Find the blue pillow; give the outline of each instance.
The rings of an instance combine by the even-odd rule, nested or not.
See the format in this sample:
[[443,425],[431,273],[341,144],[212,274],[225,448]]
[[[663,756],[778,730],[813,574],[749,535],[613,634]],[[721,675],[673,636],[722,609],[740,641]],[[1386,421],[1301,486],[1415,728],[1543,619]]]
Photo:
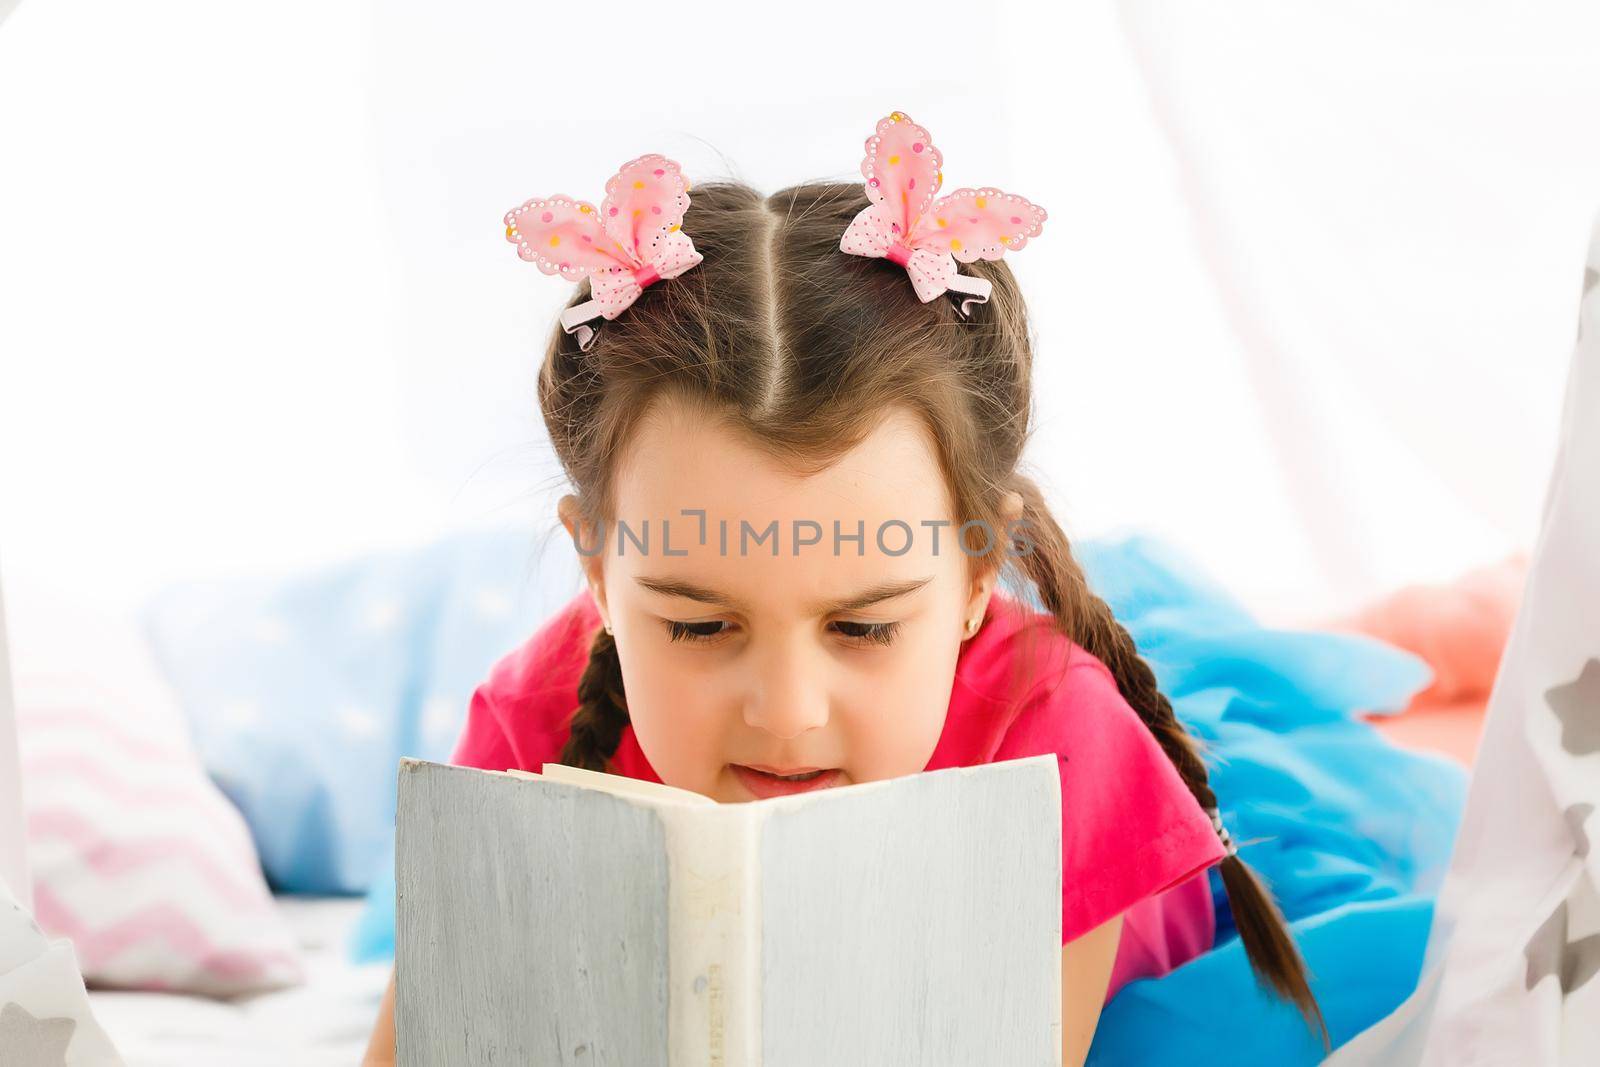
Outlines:
[[[1335,1047],[1395,1009],[1414,989],[1421,970],[1435,897],[1445,874],[1465,797],[1467,771],[1447,759],[1394,746],[1357,713],[1398,711],[1432,678],[1427,664],[1412,655],[1365,636],[1266,628],[1169,545],[1138,537],[1078,544],[1077,552],[1092,585],[1133,637],[1181,721],[1202,741],[1221,814],[1244,859],[1260,874],[1293,930]],[[1104,1007],[1087,1062],[1093,1064],[1164,1062],[1239,1067],[1320,1063],[1324,1054],[1291,1005],[1263,993],[1245,957],[1216,868],[1209,872],[1218,927],[1213,949],[1162,977],[1130,982]]]
[[391,837],[391,846],[387,854],[386,865],[374,880],[361,915],[351,932],[348,948],[351,961],[362,964],[393,960],[396,948],[396,878],[394,870],[395,853]]
[[391,863],[397,764],[402,756],[447,760],[463,723],[471,695],[493,664],[582,588],[577,555],[560,526],[541,536],[523,528],[464,531],[414,549],[377,553],[292,577],[187,584],[166,589],[146,604],[144,618],[154,650],[187,715],[202,761],[213,778],[243,813],[256,843],[268,882],[277,893],[362,894]]

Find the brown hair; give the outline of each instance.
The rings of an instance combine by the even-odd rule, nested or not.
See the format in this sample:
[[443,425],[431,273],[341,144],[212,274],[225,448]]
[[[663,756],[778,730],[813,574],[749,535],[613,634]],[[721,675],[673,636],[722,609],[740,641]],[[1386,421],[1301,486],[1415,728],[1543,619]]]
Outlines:
[[[807,183],[765,197],[740,182],[697,184],[682,226],[705,259],[679,277],[650,286],[619,318],[602,323],[588,352],[560,328],[554,331],[538,381],[542,414],[586,525],[602,529],[613,515],[613,477],[636,421],[666,393],[715,414],[746,433],[751,443],[801,470],[819,470],[870,433],[890,404],[917,411],[930,433],[958,521],[981,520],[987,530],[1002,530],[1001,501],[1011,491],[1021,495],[1031,548],[1010,556],[1060,630],[1103,662],[1203,808],[1217,805],[1195,742],[1177,718],[1129,634],[1092,590],[1035,482],[1018,469],[1031,420],[1031,344],[1025,307],[1009,268],[1001,261],[977,261],[961,269],[993,283],[991,299],[963,319],[947,299],[919,302],[902,266],[840,252],[843,229],[867,202],[861,183]],[[1257,978],[1295,1004],[1327,1045],[1326,1029],[1285,922],[1260,882],[1240,858],[1229,856],[1220,870],[1237,928]],[[595,634],[561,762],[603,771],[629,718],[614,641],[603,629]],[[586,282],[572,297],[572,307],[589,297]]]

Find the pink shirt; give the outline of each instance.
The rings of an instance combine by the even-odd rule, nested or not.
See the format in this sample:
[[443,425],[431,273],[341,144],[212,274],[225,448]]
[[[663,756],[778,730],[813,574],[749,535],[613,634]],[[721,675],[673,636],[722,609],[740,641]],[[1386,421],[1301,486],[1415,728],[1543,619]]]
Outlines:
[[[945,726],[925,771],[1045,754],[1056,754],[1061,775],[1063,859],[1063,944],[1121,913],[1125,921],[1106,999],[1133,978],[1161,975],[1212,947],[1214,917],[1206,870],[1225,854],[1214,828],[1153,736],[1118,690],[1110,672],[1096,657],[1054,629],[1049,617],[996,590],[981,630],[960,649]],[[544,762],[559,762],[591,638],[601,623],[587,588],[500,661],[472,696],[467,722],[451,762],[480,768],[538,770]],[[659,783],[630,726],[624,727],[611,771]],[[1011,676],[1023,655],[1025,692],[1014,700]]]

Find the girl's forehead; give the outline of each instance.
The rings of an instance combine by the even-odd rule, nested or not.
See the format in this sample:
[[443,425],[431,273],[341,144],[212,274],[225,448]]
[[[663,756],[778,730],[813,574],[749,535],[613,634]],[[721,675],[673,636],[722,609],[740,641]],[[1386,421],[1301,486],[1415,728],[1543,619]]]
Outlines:
[[646,558],[636,555],[608,560],[607,583],[620,583],[642,604],[675,605],[705,612],[733,611],[763,618],[803,620],[830,614],[878,611],[894,613],[925,604],[941,602],[963,572],[950,560],[857,557],[852,551],[834,557],[820,545],[792,557],[786,551],[776,557],[760,551],[745,559],[694,548],[686,558]]
[[774,458],[736,427],[714,419],[656,419],[644,426],[617,478],[616,514],[603,546],[608,577],[648,590],[653,579],[683,582],[732,595],[744,609],[761,615],[809,616],[812,604],[849,597],[891,583],[929,582],[937,597],[965,572],[967,562],[957,538],[943,476],[929,437],[913,414],[888,414],[861,442],[819,470],[801,471]]
[[682,409],[642,421],[615,475],[617,521],[636,525],[648,517],[655,526],[664,518],[704,511],[706,522],[815,522],[831,533],[835,521],[851,532],[859,521],[869,528],[898,520],[912,526],[951,518],[949,495],[930,435],[916,414],[899,408],[889,411],[861,442],[820,469],[803,470],[760,447],[746,432],[723,419],[693,416]]

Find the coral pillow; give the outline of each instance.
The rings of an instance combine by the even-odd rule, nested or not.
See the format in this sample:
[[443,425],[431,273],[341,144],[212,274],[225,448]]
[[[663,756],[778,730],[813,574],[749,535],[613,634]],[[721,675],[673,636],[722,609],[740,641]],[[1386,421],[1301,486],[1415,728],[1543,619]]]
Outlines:
[[1474,762],[1485,719],[1487,705],[1517,613],[1530,564],[1525,553],[1516,553],[1498,562],[1468,571],[1447,584],[1413,584],[1382,598],[1350,616],[1330,622],[1326,628],[1364,633],[1422,657],[1433,671],[1433,682],[1413,699],[1401,715],[1375,715],[1371,721],[1389,740],[1404,746],[1443,753],[1470,767]]
[[27,835],[36,919],[48,936],[70,938],[87,982],[104,986],[179,990],[220,996],[281,987],[304,980],[291,933],[275,908],[244,820],[206,776],[188,737],[184,722],[133,622],[89,611],[55,589],[7,581],[7,612],[12,645]]

